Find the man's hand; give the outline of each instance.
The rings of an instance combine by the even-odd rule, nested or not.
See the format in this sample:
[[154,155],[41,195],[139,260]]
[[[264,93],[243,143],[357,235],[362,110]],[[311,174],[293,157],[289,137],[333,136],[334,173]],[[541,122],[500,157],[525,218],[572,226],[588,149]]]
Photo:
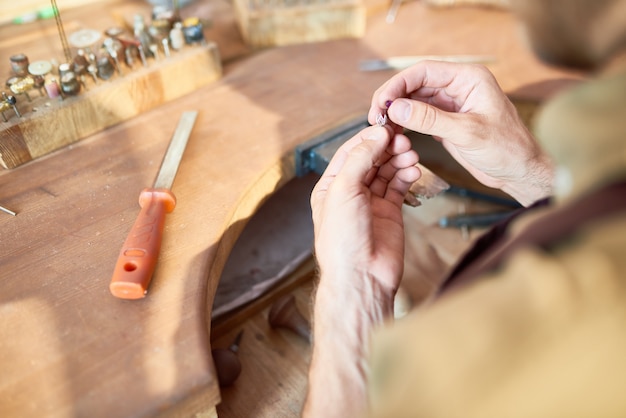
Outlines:
[[338,417],[356,416],[367,409],[367,356],[371,330],[393,314],[393,299],[402,275],[404,250],[404,235],[401,208],[404,198],[411,184],[419,178],[420,172],[415,166],[418,158],[407,137],[394,134],[389,127],[374,126],[365,129],[345,143],[336,153],[312,193],[311,202],[315,232],[315,248],[320,274],[314,311],[314,345],[309,377],[309,390],[303,416]]
[[328,272],[352,273],[356,271],[373,276],[391,296],[397,289],[399,279],[402,273],[404,239],[401,206],[410,185],[419,178],[420,172],[415,166],[418,160],[417,154],[411,148],[410,141],[403,135],[393,135],[390,128],[373,126],[365,129],[347,142],[338,150],[313,191],[311,201],[315,231],[316,256],[323,273]]
[[502,189],[526,206],[552,193],[553,166],[551,160],[546,156],[519,117],[514,106],[502,91],[492,74],[483,66],[427,61],[404,70],[393,77],[375,92],[369,113],[369,122],[374,123],[377,114],[387,110],[389,119],[399,127],[431,135],[440,141],[449,153],[480,182],[490,187]]

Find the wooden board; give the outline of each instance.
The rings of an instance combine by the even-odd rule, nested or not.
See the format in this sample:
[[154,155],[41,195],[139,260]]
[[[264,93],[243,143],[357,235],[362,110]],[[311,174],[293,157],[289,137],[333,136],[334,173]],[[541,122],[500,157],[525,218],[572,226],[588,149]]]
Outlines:
[[[43,10],[48,10],[51,6],[50,0],[22,0],[18,2],[3,2],[0,12],[0,24],[6,24],[15,20],[20,20],[26,18],[31,18],[30,15]],[[60,10],[66,10],[70,8],[93,3],[101,3],[107,0],[58,0],[58,5]]]
[[234,6],[239,28],[246,42],[253,47],[281,46],[302,43],[363,36],[365,32],[366,18],[366,11],[365,6],[361,0],[335,0],[306,2],[298,0],[292,1],[274,2],[239,0],[234,0]]

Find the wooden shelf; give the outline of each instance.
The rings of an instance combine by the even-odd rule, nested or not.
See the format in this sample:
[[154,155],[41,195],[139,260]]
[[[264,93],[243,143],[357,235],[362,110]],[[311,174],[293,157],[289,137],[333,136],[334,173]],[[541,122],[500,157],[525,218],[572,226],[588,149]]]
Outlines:
[[[12,116],[8,121],[0,124],[0,165],[8,169],[13,168],[75,142],[104,129],[134,117],[167,102],[185,95],[221,78],[222,72],[221,60],[216,44],[211,42],[206,44],[188,46],[159,61],[149,60],[147,68],[137,61],[132,69],[122,66],[122,74],[106,81],[100,80],[97,84],[88,76],[84,76],[87,90],[61,101],[41,96],[36,92],[29,92],[32,97],[30,102],[22,95],[18,96],[18,107],[23,117]],[[8,110],[7,115],[13,112]]]

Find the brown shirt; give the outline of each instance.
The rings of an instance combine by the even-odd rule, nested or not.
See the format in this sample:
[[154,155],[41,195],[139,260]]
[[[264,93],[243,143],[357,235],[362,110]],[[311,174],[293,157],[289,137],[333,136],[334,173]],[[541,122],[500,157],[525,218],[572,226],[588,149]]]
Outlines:
[[[626,175],[626,73],[618,77],[595,81],[557,98],[543,111],[536,133],[561,166],[554,206],[535,209],[515,218],[489,251],[479,252],[459,271],[439,298],[377,333],[374,339],[371,382],[372,415],[378,417],[619,417],[626,416],[626,311],[626,211],[622,205],[626,194],[623,181]],[[606,202],[597,196],[608,191],[613,210],[606,210]],[[592,213],[583,213],[575,208],[580,204]],[[564,214],[574,217],[567,224]]]

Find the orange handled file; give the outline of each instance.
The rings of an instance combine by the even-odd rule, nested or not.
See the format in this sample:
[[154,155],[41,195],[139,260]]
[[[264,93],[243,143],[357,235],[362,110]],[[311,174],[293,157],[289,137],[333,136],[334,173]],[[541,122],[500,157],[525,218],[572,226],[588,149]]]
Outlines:
[[142,191],[139,198],[140,212],[121,250],[115,267],[110,285],[110,292],[117,297],[127,299],[137,299],[142,298],[147,294],[147,290],[153,275],[160,251],[166,214],[173,211],[176,203],[175,196],[167,189],[153,189],[149,188]]
[[142,190],[139,197],[140,212],[120,252],[109,287],[112,294],[118,298],[129,299],[136,299],[143,298],[147,293],[158,260],[165,224],[165,215],[173,211],[176,204],[176,198],[170,190],[198,112],[193,111],[183,113],[164,158],[152,188]]

